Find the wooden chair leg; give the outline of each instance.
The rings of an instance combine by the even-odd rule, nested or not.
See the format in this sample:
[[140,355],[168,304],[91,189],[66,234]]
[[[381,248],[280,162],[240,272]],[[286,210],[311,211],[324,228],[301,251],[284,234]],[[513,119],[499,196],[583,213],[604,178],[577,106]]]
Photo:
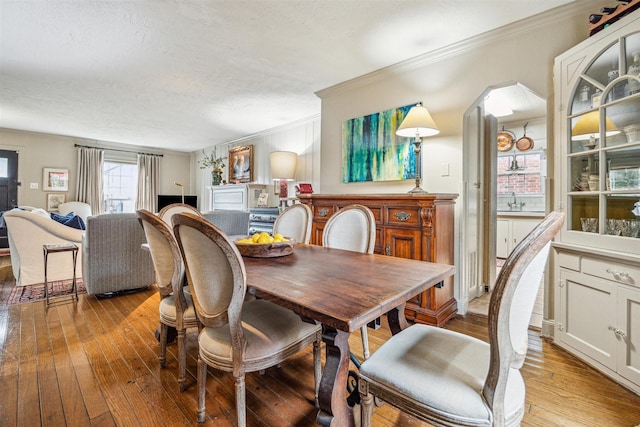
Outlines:
[[203,423],[205,420],[205,395],[206,391],[205,387],[206,385],[207,367],[206,363],[202,361],[200,357],[198,357],[197,368],[197,378],[198,400],[197,419],[198,423]]
[[[371,419],[375,407],[374,404],[374,399],[372,394],[368,393],[367,388],[367,384],[359,384],[360,393],[361,415],[361,427],[371,427]],[[362,380],[359,382],[362,383]]]
[[369,346],[368,341],[368,335],[367,326],[363,326],[361,329],[361,334],[363,350],[364,360],[368,359],[370,356]]
[[166,364],[166,349],[167,343],[168,325],[161,323],[160,328],[160,335],[159,339],[160,345],[160,357],[159,355],[160,366],[164,368]]
[[179,360],[178,359],[179,369],[179,373],[178,380],[181,393],[185,390],[186,374],[186,341],[185,343],[186,333],[184,328],[178,331],[177,341]]
[[238,427],[246,427],[246,404],[245,383],[245,379],[244,374],[235,378],[236,398],[236,404],[238,423]]
[[319,392],[322,373],[321,356],[321,339],[322,335],[320,331],[315,342],[314,340],[313,347],[314,369],[315,393],[315,407],[319,409]]

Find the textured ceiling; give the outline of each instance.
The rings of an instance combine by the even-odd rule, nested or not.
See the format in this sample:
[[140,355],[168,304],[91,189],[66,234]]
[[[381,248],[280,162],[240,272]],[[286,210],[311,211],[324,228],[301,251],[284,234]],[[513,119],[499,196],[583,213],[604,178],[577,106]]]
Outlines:
[[572,1],[568,0],[326,0],[322,1],[296,0],[220,0],[50,1],[32,0],[20,1],[0,0],[0,127],[81,137],[189,152],[320,114],[320,101],[313,92],[460,41]]

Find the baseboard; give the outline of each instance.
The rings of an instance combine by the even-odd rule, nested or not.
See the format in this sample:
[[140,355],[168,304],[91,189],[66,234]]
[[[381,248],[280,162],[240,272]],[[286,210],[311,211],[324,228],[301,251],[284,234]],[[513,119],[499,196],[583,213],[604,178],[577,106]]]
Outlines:
[[555,324],[554,320],[543,319],[542,324],[541,335],[542,337],[553,338],[554,336],[554,328]]

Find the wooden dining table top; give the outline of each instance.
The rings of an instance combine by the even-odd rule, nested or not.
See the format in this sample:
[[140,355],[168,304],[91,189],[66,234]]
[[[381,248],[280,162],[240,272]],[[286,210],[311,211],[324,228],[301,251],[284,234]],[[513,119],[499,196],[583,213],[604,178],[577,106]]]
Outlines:
[[455,274],[455,266],[374,254],[367,254],[313,245],[298,244],[291,255],[272,258],[256,258],[244,257],[247,274],[247,285],[250,292],[289,308],[300,315],[311,318],[327,326],[347,332],[352,332],[407,301],[424,290]]

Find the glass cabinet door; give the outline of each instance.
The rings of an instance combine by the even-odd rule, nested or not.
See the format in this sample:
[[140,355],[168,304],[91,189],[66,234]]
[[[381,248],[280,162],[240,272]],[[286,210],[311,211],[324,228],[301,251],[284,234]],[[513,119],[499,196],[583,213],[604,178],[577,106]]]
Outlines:
[[567,201],[570,214],[569,230],[628,238],[640,238],[640,33],[635,33],[618,40],[600,53],[585,69],[578,80],[569,104],[567,151],[568,160]]

